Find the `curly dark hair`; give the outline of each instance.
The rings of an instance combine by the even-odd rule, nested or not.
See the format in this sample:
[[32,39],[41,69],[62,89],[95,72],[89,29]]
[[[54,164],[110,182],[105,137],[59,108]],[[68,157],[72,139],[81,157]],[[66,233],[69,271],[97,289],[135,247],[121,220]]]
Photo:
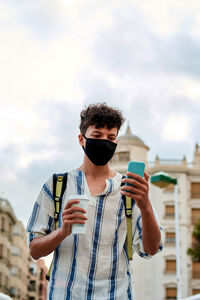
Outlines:
[[109,106],[105,103],[99,103],[95,104],[91,104],[81,111],[80,115],[81,119],[80,125],[79,127],[82,135],[83,133],[84,135],[87,129],[90,125],[95,125],[96,128],[100,128],[107,127],[109,130],[116,127],[119,131],[122,125],[125,120],[120,110],[117,109]]

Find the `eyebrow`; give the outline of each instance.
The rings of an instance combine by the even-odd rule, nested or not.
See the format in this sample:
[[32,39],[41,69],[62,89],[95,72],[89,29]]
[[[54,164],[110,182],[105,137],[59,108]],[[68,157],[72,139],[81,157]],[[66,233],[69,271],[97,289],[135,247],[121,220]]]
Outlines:
[[[93,130],[91,134],[95,133],[94,134],[96,133],[101,134],[102,134],[102,132],[97,130],[94,130],[94,132]],[[113,137],[117,137],[117,135],[112,133],[108,134],[108,135]]]

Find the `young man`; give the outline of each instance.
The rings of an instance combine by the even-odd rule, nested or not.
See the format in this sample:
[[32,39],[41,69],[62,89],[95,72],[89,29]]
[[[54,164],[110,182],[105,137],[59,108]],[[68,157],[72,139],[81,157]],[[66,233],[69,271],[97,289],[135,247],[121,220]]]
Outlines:
[[[89,106],[81,112],[79,142],[85,153],[83,163],[80,167],[68,173],[67,187],[63,198],[58,229],[53,230],[54,204],[52,193],[52,178],[44,185],[35,204],[27,229],[29,233],[30,247],[30,253],[35,260],[54,252],[54,257],[48,292],[48,299],[61,300],[69,299],[74,300],[86,299],[95,300],[117,300],[134,299],[131,274],[129,268],[129,262],[125,242],[127,233],[125,212],[122,195],[134,197],[135,203],[133,207],[133,250],[143,257],[148,257],[158,252],[162,247],[160,226],[148,196],[148,180],[149,176],[145,173],[144,179],[132,173],[126,173],[134,179],[122,179],[122,175],[109,168],[109,162],[113,155],[117,145],[117,135],[124,120],[121,112],[108,106],[104,103]],[[67,200],[71,194],[86,194],[89,198],[88,217],[85,216],[86,211],[79,207],[79,200]],[[72,225],[76,223],[86,223],[86,233],[81,235],[72,235]],[[124,186],[120,184],[127,182],[135,186]]]

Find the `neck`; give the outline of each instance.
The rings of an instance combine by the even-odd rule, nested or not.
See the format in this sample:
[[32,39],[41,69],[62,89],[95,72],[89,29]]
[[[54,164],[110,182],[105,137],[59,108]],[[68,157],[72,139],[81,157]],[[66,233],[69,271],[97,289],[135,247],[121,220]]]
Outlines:
[[84,159],[82,166],[79,169],[83,171],[84,172],[86,176],[95,177],[107,177],[105,178],[113,177],[115,173],[114,171],[110,169],[109,164],[109,163],[103,166],[97,166],[92,163],[87,157],[85,154]]

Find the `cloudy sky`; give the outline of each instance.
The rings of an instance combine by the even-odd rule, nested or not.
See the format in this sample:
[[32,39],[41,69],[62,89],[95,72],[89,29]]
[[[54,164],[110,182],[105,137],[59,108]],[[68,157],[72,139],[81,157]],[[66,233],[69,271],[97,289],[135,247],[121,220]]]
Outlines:
[[[43,183],[55,172],[68,170],[80,165],[83,155],[77,139],[79,122],[79,114],[84,105],[97,102],[106,102],[110,105],[120,108],[129,122],[133,133],[141,138],[150,147],[149,160],[153,161],[157,153],[160,158],[182,159],[185,154],[188,161],[192,160],[195,143],[199,142],[200,98],[200,0],[150,0],[33,0],[0,0],[0,99],[1,103],[0,116],[0,196],[9,200],[18,218],[26,224],[35,199]],[[127,123],[122,128],[121,135],[125,131]]]

